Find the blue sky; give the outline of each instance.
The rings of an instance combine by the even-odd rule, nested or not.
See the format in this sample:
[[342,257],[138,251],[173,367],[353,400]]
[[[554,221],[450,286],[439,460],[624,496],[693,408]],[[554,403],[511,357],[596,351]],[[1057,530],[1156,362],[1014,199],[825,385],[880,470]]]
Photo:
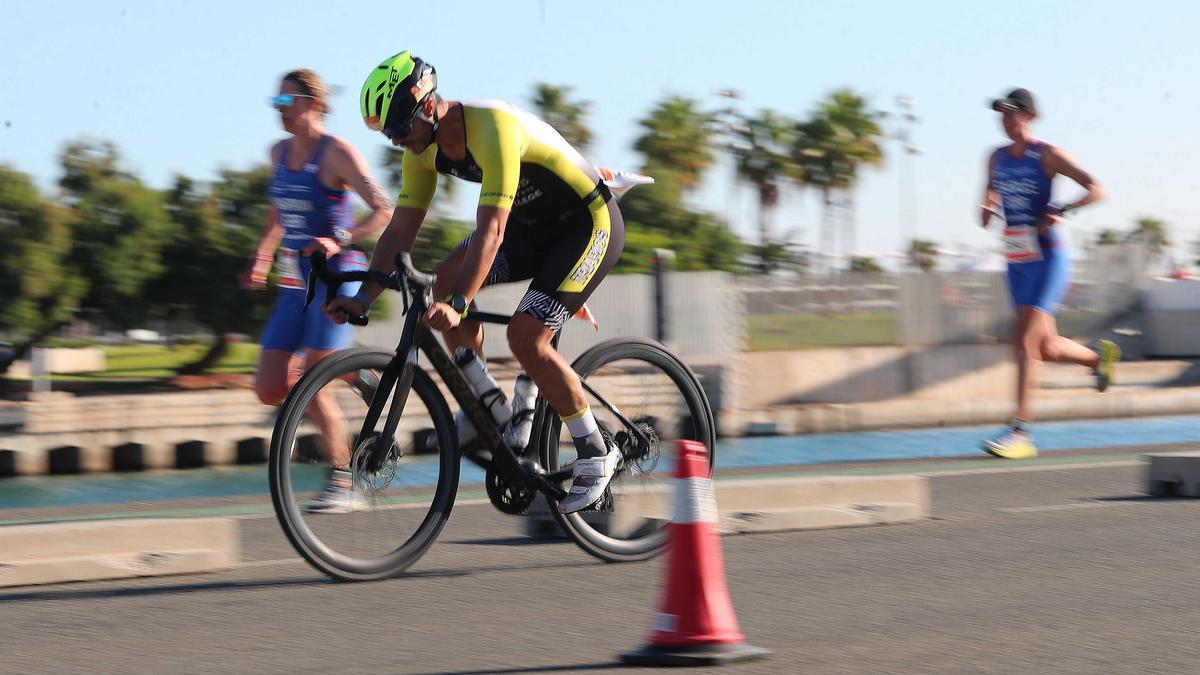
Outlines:
[[[1017,84],[1034,90],[1045,113],[1037,133],[1068,150],[1110,190],[1111,199],[1075,217],[1076,242],[1107,226],[1125,227],[1141,213],[1165,218],[1175,239],[1188,243],[1200,237],[1200,211],[1193,197],[1200,186],[1191,158],[1197,156],[1200,97],[1194,69],[1200,64],[1200,6],[1184,2],[722,2],[573,2],[538,0],[427,2],[70,2],[5,0],[0,41],[0,161],[32,174],[47,188],[57,177],[57,155],[66,141],[83,134],[117,141],[132,169],[153,185],[164,186],[175,171],[210,179],[219,166],[243,167],[260,160],[281,132],[266,99],[286,70],[311,66],[340,89],[329,129],[353,142],[376,166],[385,140],[361,126],[354,98],[371,66],[404,47],[437,65],[442,93],[456,99],[502,98],[526,106],[535,81],[572,85],[577,96],[592,101],[591,124],[599,139],[588,155],[598,164],[636,169],[636,120],[664,93],[684,94],[719,105],[713,90],[732,86],[744,94],[743,106],[803,115],[835,87],[852,86],[885,110],[899,93],[915,98],[922,121],[914,137],[925,153],[914,161],[920,236],[982,248],[995,240],[975,225],[986,150],[1002,141],[997,120],[983,102]],[[899,247],[899,184],[894,143],[885,167],[866,171],[858,195],[859,249],[881,251]],[[752,195],[734,186],[726,166],[719,166],[695,201],[728,217],[740,233],[752,236],[755,213]],[[790,195],[776,220],[777,230],[799,228],[812,243],[820,215],[813,195]],[[1057,194],[1071,197],[1076,191],[1062,183]],[[458,207],[470,216],[469,198]]]

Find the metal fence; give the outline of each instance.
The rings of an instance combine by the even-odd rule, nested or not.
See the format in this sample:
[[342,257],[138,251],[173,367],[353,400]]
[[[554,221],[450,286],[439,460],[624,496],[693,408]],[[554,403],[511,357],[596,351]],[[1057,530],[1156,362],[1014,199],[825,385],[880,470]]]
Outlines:
[[[1014,317],[1004,272],[911,272],[878,274],[842,274],[802,279],[783,279],[772,277],[744,277],[737,283],[743,295],[750,333],[748,346],[752,349],[772,349],[889,344],[924,345],[1005,342]],[[1144,245],[1132,243],[1094,247],[1073,264],[1072,283],[1057,317],[1061,333],[1074,337],[1087,337],[1102,328],[1106,322],[1132,308],[1149,263]]]

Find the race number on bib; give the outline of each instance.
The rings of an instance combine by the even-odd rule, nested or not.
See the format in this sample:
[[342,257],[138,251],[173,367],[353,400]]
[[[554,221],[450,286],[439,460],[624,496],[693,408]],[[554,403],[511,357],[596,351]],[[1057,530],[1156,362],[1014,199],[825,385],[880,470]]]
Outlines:
[[277,283],[280,288],[305,289],[305,281],[301,272],[297,251],[285,248],[281,248],[277,259],[278,269]]
[[1037,228],[1033,226],[1014,226],[1005,228],[1004,233],[1006,256],[1009,263],[1023,263],[1040,261],[1042,257]]

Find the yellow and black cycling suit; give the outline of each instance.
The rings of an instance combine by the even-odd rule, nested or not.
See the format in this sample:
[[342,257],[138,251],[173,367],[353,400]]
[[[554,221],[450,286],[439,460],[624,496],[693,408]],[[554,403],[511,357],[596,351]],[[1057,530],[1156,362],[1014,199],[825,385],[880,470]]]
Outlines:
[[[529,113],[503,102],[462,103],[467,152],[464,160],[451,160],[433,143],[419,155],[406,150],[402,165],[402,185],[396,206],[427,210],[433,198],[439,173],[482,184],[479,205],[511,209],[500,248],[484,285],[533,279],[517,311],[531,314],[556,331],[577,311],[619,259],[624,243],[624,224],[614,199],[594,168],[550,126]],[[466,247],[470,236],[458,246]]]

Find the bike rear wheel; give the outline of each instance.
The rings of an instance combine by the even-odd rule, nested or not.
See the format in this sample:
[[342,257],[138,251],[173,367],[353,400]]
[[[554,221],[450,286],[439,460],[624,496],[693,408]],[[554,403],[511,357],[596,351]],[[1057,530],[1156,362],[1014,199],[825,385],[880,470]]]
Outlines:
[[[431,378],[414,364],[411,387],[389,393],[382,415],[363,440],[358,437],[373,393],[370,385],[395,356],[391,353],[355,348],[329,355],[299,380],[279,411],[271,441],[269,471],[272,498],[278,520],[292,545],[313,567],[334,578],[349,581],[374,580],[398,575],[419,559],[434,542],[450,515],[459,480],[454,424],[445,400]],[[310,512],[318,494],[330,478],[329,457],[340,453],[349,460],[353,489],[345,511]],[[398,428],[390,441],[381,440],[388,411],[397,395],[405,404]],[[430,446],[445,449],[432,456],[418,454]],[[437,444],[428,443],[428,428],[433,428]]]
[[[596,509],[568,515],[559,514],[556,503],[549,502],[550,514],[572,540],[588,553],[611,563],[650,559],[663,551],[667,542],[665,528],[671,517],[675,460],[674,441],[693,440],[705,444],[711,472],[716,448],[715,422],[710,404],[695,374],[661,344],[648,340],[624,338],[600,343],[580,356],[573,365],[581,377],[654,441],[644,452],[626,458],[609,487],[610,496]],[[542,464],[553,472],[575,460],[575,449],[569,434],[554,411],[548,408],[538,436]],[[589,393],[589,404],[599,424],[615,437],[629,433],[622,421]]]

